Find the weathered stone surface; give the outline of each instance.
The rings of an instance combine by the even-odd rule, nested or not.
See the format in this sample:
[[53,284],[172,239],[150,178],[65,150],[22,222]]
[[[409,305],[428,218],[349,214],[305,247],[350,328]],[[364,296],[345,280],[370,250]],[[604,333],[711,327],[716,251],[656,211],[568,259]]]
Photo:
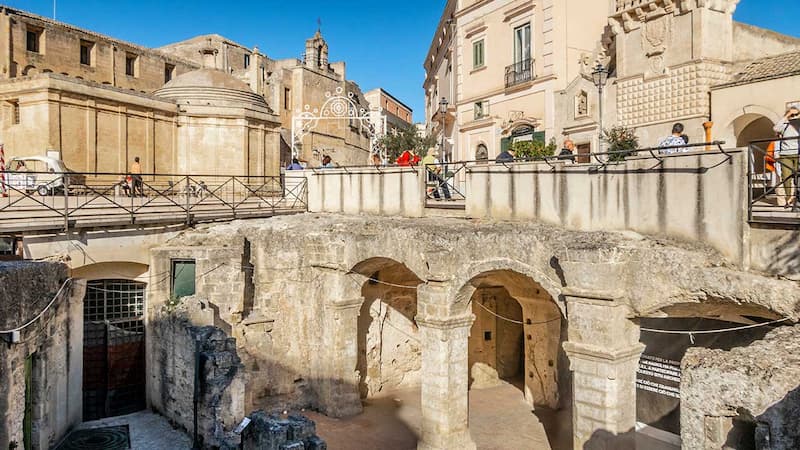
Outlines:
[[[26,359],[30,365],[31,399],[31,444],[34,449],[49,448],[61,439],[68,429],[81,422],[82,414],[81,406],[82,388],[82,301],[86,285],[80,281],[66,284],[60,296],[55,296],[67,278],[67,267],[59,263],[35,262],[0,262],[0,330],[11,330],[26,324],[42,313],[40,317],[20,332],[17,343],[6,343],[10,335],[0,335],[4,340],[0,341],[0,448],[22,448],[26,397]],[[50,308],[44,311],[52,299],[56,299]]]
[[225,447],[232,438],[229,433],[244,416],[244,373],[241,361],[237,353],[235,340],[218,328],[210,326],[201,327],[193,326],[186,318],[186,309],[179,307],[177,311],[161,313],[150,325],[154,367],[150,367],[151,381],[151,405],[157,410],[189,433],[193,434],[195,383],[195,354],[199,357],[198,431],[204,446]]
[[769,447],[757,447],[778,450],[800,449],[800,326],[779,328],[767,334],[765,338],[750,345],[728,351],[693,348],[688,351],[682,362],[681,397],[681,426],[684,449],[721,448],[724,444],[738,449],[739,439],[746,438],[734,424],[739,422],[750,423],[756,434],[749,436],[749,446],[753,449],[753,439],[769,442]]
[[242,434],[242,449],[247,450],[325,450],[326,446],[323,440],[316,436],[315,423],[311,420],[303,416],[294,414],[285,417],[273,415],[269,415],[263,411],[257,411],[250,415],[251,422]]

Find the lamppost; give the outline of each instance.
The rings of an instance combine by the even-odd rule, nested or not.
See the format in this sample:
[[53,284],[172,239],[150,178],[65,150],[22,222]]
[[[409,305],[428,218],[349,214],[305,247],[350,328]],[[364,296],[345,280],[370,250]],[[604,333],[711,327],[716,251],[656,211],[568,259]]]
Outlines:
[[449,104],[448,100],[443,96],[439,104],[440,108],[439,110],[441,117],[441,132],[442,136],[441,145],[441,150],[442,156],[441,162],[444,163],[447,161],[447,157],[446,153],[445,144],[446,119],[447,109]]
[[600,151],[597,153],[603,153],[603,91],[608,79],[609,72],[599,61],[592,72],[592,80],[598,91],[599,119],[599,138],[598,142]]

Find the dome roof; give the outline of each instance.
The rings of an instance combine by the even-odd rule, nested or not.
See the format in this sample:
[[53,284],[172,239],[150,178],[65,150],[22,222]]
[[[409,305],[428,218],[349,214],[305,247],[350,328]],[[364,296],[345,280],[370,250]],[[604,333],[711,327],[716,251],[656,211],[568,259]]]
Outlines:
[[185,87],[190,87],[201,88],[205,87],[222,88],[235,90],[250,91],[249,86],[240,80],[222,71],[207,68],[203,68],[179,75],[163,86],[162,89]]
[[155,96],[176,100],[179,104],[199,106],[242,107],[272,113],[263,96],[257,94],[244,82],[225,72],[213,69],[202,68],[180,75],[166,84],[160,89],[154,92]]

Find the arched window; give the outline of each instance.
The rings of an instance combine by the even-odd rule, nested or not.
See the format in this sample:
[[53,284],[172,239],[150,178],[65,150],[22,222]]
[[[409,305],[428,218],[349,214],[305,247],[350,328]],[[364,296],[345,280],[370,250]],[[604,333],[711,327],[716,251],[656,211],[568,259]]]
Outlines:
[[475,160],[479,161],[488,160],[488,150],[485,144],[482,143],[477,146],[475,154]]

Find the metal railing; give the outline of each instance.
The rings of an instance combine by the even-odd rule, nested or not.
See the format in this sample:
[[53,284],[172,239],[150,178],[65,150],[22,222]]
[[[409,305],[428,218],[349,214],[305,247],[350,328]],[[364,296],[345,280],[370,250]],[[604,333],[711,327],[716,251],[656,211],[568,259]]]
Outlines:
[[[468,162],[453,162],[449,163],[425,164],[426,172],[426,206],[455,209],[464,208],[464,201],[466,198],[466,170]],[[451,204],[440,202],[459,202]]]
[[748,217],[751,222],[782,223],[800,223],[800,196],[797,188],[800,184],[800,172],[798,164],[800,157],[800,138],[783,138],[751,141],[749,145],[748,176]]
[[505,68],[505,87],[507,88],[533,80],[533,60],[529,58],[510,65]]
[[307,189],[305,176],[247,176],[158,174],[85,173],[21,172],[7,171],[0,173],[0,188],[3,192],[0,202],[0,231],[14,232],[33,230],[66,230],[77,228],[154,224],[152,225],[186,224],[243,218],[269,217],[274,215],[303,212],[307,211]]

